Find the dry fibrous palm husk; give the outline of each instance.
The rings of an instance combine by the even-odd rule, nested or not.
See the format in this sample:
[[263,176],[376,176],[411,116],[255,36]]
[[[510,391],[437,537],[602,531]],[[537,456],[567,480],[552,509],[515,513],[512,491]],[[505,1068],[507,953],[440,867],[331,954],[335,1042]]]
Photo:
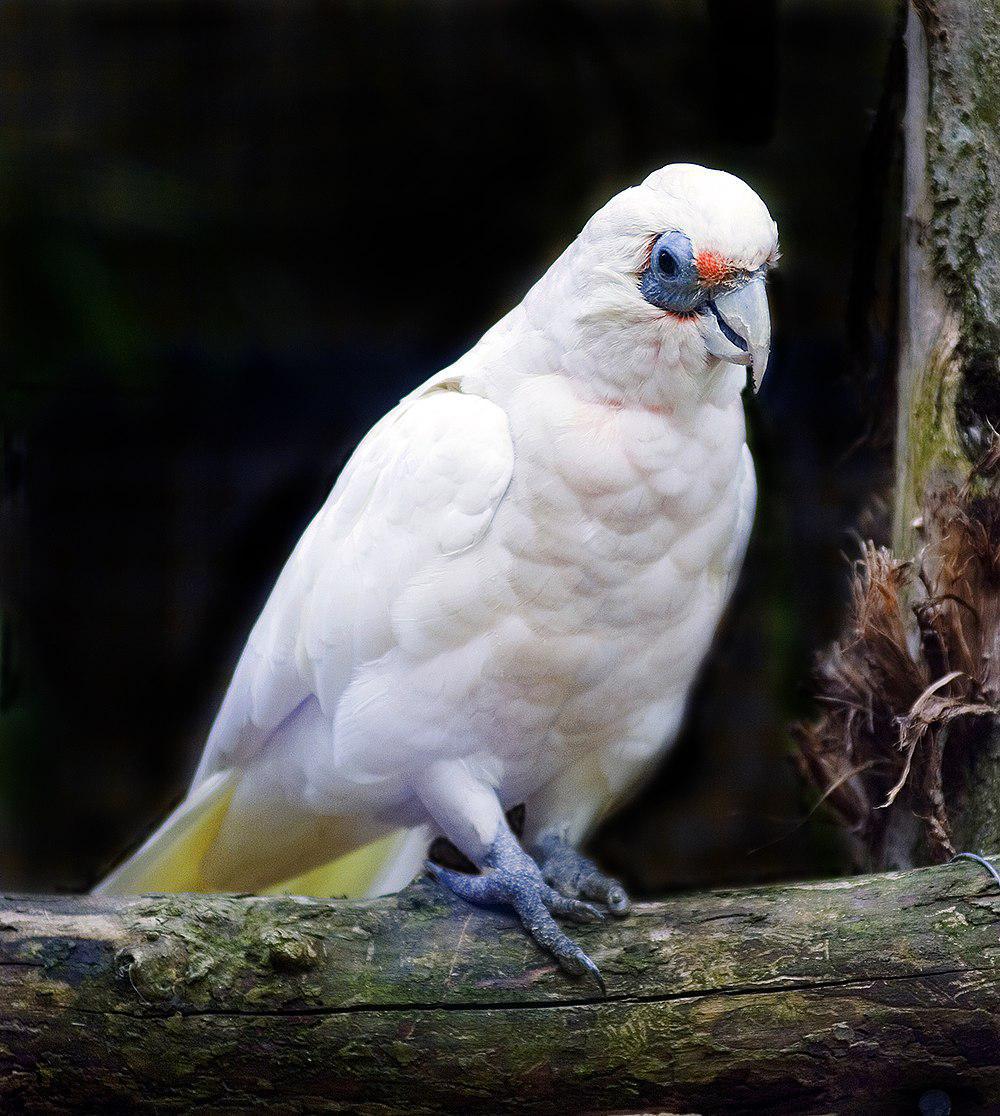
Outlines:
[[925,510],[922,527],[925,543],[915,562],[902,561],[885,548],[866,543],[853,571],[852,598],[844,636],[818,657],[815,676],[822,712],[815,722],[794,727],[800,767],[857,838],[861,860],[879,863],[888,830],[901,810],[919,819],[929,856],[942,859],[954,853],[948,809],[963,793],[970,750],[979,746],[1000,705],[1000,497],[972,495],[968,486],[940,492]]

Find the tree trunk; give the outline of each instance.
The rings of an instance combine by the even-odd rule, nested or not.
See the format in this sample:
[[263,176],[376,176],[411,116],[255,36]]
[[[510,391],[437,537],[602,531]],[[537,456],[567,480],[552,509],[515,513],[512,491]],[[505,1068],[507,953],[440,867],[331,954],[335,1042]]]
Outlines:
[[912,553],[915,545],[914,524],[924,506],[928,490],[944,482],[964,482],[970,469],[990,446],[1000,418],[1000,380],[997,358],[1000,347],[1000,2],[996,0],[921,0],[910,7],[906,34],[908,75],[905,138],[904,211],[895,530],[896,549]]
[[630,919],[578,932],[608,978],[609,996],[566,979],[501,915],[470,910],[420,882],[398,897],[360,903],[283,898],[173,896],[126,899],[9,897],[0,904],[0,1107],[5,1111],[237,1110],[430,1113],[569,1112],[913,1112],[924,1091],[945,1089],[964,1113],[995,1111],[1000,1099],[1000,991],[995,978],[1000,889],[979,864],[961,864],[841,881],[699,894],[641,906]]
[[[1000,182],[1000,2],[996,0],[917,0],[909,8],[907,30],[907,103],[906,107],[895,503],[893,531],[896,553],[907,558],[916,555],[930,534],[947,530],[948,524],[927,522],[937,495],[949,486],[962,486],[990,448],[1000,426]],[[1000,726],[983,721],[980,744],[969,757],[960,807],[953,811],[953,828],[958,848],[1000,847]],[[920,862],[918,826],[910,826],[910,833],[895,833],[896,862]],[[971,491],[998,498],[995,475],[977,475]]]

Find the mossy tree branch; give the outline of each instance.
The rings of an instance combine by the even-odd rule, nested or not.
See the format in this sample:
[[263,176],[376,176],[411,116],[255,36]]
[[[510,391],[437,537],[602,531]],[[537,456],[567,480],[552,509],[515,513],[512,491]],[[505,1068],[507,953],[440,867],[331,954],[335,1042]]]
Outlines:
[[913,1112],[923,1090],[944,1088],[966,1113],[993,1111],[1000,1098],[999,888],[977,864],[965,862],[937,868],[824,883],[699,894],[641,906],[630,920],[578,932],[609,980],[609,997],[568,981],[502,916],[453,904],[422,882],[398,897],[362,903],[283,898],[169,896],[130,899],[9,897],[0,904],[0,1106],[5,1111],[251,1110],[386,1113],[492,1112]]

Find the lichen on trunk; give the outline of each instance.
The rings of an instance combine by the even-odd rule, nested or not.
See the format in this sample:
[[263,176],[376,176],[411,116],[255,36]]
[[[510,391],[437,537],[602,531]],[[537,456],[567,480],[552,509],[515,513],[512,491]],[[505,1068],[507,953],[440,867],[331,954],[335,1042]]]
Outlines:
[[1000,421],[1000,123],[1000,4],[995,0],[921,0],[910,8],[907,30],[907,100],[905,126],[904,211],[895,532],[895,547],[906,554],[915,543],[910,525],[930,489],[946,480],[957,482],[989,448]]

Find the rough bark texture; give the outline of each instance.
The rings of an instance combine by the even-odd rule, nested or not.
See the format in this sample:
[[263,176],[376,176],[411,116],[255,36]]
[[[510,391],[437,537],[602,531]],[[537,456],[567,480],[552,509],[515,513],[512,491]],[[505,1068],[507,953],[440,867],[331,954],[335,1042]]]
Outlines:
[[146,897],[126,900],[8,897],[0,905],[0,1110],[231,1110],[388,1112],[913,1112],[925,1090],[945,1089],[961,1113],[996,1111],[1000,1101],[999,888],[980,865],[964,862],[935,868],[832,882],[699,894],[641,907],[626,921],[579,932],[608,979],[609,997],[566,981],[504,917],[455,905],[421,882],[399,897],[364,903],[245,897]]
[[960,483],[989,446],[1000,415],[1000,95],[1000,2],[996,0],[922,0],[911,8],[906,35],[908,79],[905,140],[902,333],[897,438],[896,543],[901,551],[913,550],[912,520],[932,487],[942,478]]
[[[912,556],[923,545],[929,526],[920,515],[948,485],[962,485],[1000,429],[1000,4],[997,0],[919,0],[910,7],[906,36],[907,58],[901,325],[896,460],[895,550],[902,557]],[[966,804],[955,815],[955,833],[964,848],[1000,845],[1000,731],[995,723],[983,723],[981,745],[969,757]],[[978,475],[973,490],[997,495],[996,475]],[[923,854],[902,834],[903,856],[919,862]]]

